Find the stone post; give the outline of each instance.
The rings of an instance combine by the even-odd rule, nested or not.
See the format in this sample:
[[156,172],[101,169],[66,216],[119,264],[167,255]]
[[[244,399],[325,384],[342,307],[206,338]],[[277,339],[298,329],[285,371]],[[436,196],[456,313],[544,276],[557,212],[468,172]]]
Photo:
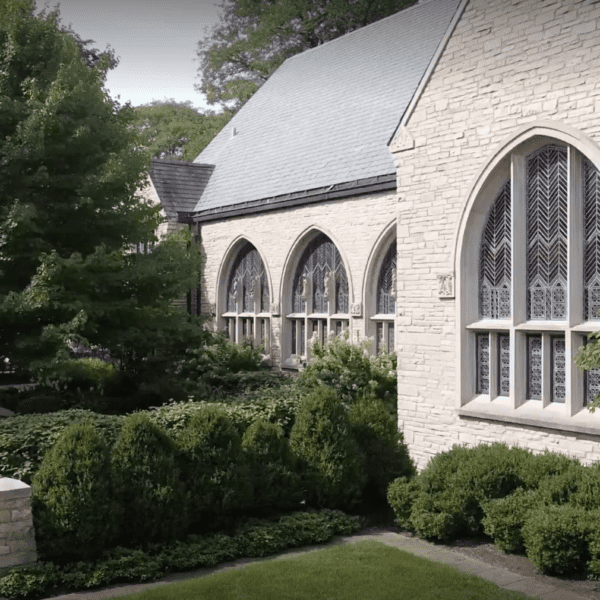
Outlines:
[[31,495],[31,487],[20,481],[8,478],[0,478],[0,570],[16,566],[20,566],[32,563],[37,560],[37,556],[30,499]]

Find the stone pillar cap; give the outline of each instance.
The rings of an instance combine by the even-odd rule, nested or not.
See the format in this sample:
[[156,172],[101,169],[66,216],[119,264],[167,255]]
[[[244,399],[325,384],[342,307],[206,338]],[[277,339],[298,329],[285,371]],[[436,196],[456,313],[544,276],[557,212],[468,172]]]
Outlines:
[[24,489],[30,488],[30,486],[23,482],[15,479],[4,477],[0,477],[0,492],[5,491]]

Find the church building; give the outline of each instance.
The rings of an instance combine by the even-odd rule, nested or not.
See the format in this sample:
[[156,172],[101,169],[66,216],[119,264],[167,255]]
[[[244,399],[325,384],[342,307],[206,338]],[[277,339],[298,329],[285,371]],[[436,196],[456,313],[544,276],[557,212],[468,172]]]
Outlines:
[[310,341],[347,333],[352,341],[372,338],[372,352],[395,350],[398,357],[398,425],[418,466],[455,444],[501,441],[538,451],[557,450],[589,462],[600,460],[600,411],[592,414],[586,406],[600,391],[600,372],[581,373],[573,358],[600,324],[600,6],[592,0],[425,0],[396,14],[288,59],[241,109],[192,164],[154,160],[149,193],[160,201],[173,226],[191,226],[205,258],[200,294],[189,302],[192,310],[211,315],[214,328],[226,331],[234,343],[249,338],[264,348],[274,366],[295,370],[310,357]]

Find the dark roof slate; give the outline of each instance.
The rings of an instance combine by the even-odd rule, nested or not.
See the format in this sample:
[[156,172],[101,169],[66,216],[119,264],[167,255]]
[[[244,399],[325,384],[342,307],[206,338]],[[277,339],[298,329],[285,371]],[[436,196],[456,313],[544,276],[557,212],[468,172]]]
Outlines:
[[388,142],[416,90],[449,26],[460,0],[432,0],[412,7],[289,59],[277,70],[194,161],[215,164],[215,169],[194,211],[202,211],[231,207],[235,205],[396,173],[395,164],[388,147]]
[[178,221],[178,213],[191,213],[203,192],[214,169],[214,165],[154,159],[150,171],[150,177],[169,220]]

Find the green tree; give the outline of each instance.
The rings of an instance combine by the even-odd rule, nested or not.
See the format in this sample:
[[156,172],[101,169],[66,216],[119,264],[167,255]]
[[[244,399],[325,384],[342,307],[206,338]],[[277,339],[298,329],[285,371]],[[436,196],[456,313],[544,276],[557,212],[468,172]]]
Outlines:
[[216,113],[212,111],[200,112],[193,107],[190,101],[184,102],[177,102],[172,99],[161,101],[155,101],[135,108],[135,124],[140,131],[141,143],[148,151],[153,158],[176,160],[192,161],[208,144],[225,125],[230,119],[233,113],[227,110],[220,113]]
[[287,58],[388,16],[414,3],[417,0],[226,0],[221,6],[223,12],[220,20],[199,43],[197,53],[200,61],[199,74],[202,82],[196,88],[206,95],[211,104],[217,103],[235,110],[239,109]]
[[8,356],[22,366],[44,372],[52,365],[68,358],[68,342],[98,344],[114,352],[131,369],[137,368],[145,357],[197,336],[197,328],[171,302],[194,285],[200,265],[198,250],[187,232],[166,241],[150,255],[134,255],[128,250],[135,244],[154,240],[160,209],[141,200],[137,192],[145,182],[149,165],[149,155],[141,148],[132,107],[112,101],[104,85],[112,56],[86,57],[80,42],[62,29],[55,13],[35,15],[33,0],[0,0],[0,217],[0,356]]

